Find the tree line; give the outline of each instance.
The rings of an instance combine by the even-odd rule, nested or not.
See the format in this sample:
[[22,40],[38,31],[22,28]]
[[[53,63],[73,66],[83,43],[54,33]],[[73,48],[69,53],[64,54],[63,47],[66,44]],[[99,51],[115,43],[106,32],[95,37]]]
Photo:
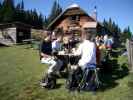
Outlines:
[[24,3],[23,1],[15,5],[14,2],[14,0],[5,0],[2,2],[0,2],[0,23],[4,24],[5,23],[17,22],[21,22],[27,24],[28,24],[36,28],[43,28],[43,18],[42,14],[38,14],[36,10],[37,9],[31,10],[25,10],[24,7]]
[[1,24],[15,22],[21,22],[27,24],[28,24],[34,27],[34,28],[41,29],[45,27],[47,27],[47,25],[51,22],[62,12],[62,8],[60,7],[59,2],[58,4],[55,0],[51,11],[51,14],[47,17],[43,16],[40,12],[40,14],[37,13],[36,9],[30,10],[25,10],[24,7],[24,2],[22,1],[19,3],[15,5],[15,4],[14,0],[5,0],[3,1],[4,2],[0,1],[0,22]]
[[46,28],[58,15],[62,13],[63,9],[62,11],[62,8],[56,0],[55,0],[52,7],[51,11],[48,17],[46,18],[45,16],[44,25]]
[[[50,13],[48,17],[44,16],[40,13],[39,15],[36,10],[37,9],[31,10],[25,10],[24,7],[24,2],[22,1],[19,3],[15,5],[14,0],[6,0],[2,1],[4,2],[0,1],[0,23],[5,23],[18,22],[16,21],[31,25],[32,26],[35,28],[39,29],[46,28],[61,12],[62,14],[62,8],[56,0],[54,2]],[[120,27],[110,18],[109,20],[104,20],[103,23],[104,27],[106,27],[110,32],[112,36],[116,38],[121,42],[125,42],[127,38],[130,38],[131,36],[131,32],[129,26],[127,27],[122,31]]]
[[132,34],[129,26],[128,26],[122,30],[118,25],[119,24],[116,24],[110,17],[109,20],[105,20],[105,18],[103,22],[104,27],[108,29],[110,31],[110,35],[112,35],[116,40],[117,38],[117,42],[123,43],[121,42],[125,43],[126,41],[126,39],[130,39],[131,38],[131,34]]

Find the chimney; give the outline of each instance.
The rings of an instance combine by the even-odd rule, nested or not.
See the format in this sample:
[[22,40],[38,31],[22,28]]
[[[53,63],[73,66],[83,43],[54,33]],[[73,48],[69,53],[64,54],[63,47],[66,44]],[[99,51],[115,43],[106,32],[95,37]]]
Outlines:
[[92,16],[95,20],[96,22],[97,20],[97,7],[95,5],[94,10],[92,14]]

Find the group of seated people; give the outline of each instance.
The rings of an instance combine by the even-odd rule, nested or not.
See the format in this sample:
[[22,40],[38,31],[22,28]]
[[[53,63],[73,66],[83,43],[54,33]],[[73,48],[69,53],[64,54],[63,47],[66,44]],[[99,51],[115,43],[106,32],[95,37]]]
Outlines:
[[[58,56],[60,51],[63,51],[69,53],[74,53],[72,54],[81,58],[77,61],[76,68],[75,67],[74,65],[74,69],[81,69],[82,73],[85,73],[86,69],[96,69],[96,46],[95,42],[91,41],[92,34],[90,33],[86,33],[83,39],[83,40],[78,43],[78,47],[75,49],[72,48],[77,46],[74,45],[77,44],[77,41],[74,41],[71,37],[71,39],[66,36],[62,37],[61,35],[57,35],[55,39],[53,39],[51,38],[51,34],[47,34],[45,33],[46,36],[44,36],[44,41],[42,41],[41,47],[40,49],[41,63],[48,64],[49,66],[46,74],[44,78],[40,84],[43,87],[48,87],[48,85],[50,86],[49,82],[54,82],[50,84],[56,84],[56,79],[52,77],[54,76],[52,75],[58,74],[60,73],[60,69],[62,69],[63,63],[64,65],[66,59],[64,60],[60,59]],[[51,87],[54,88],[54,85]]]

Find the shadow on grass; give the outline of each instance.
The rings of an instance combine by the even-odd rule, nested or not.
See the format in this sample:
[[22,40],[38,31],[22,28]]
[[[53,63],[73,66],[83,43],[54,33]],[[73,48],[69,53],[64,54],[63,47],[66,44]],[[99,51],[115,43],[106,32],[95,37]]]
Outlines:
[[66,70],[65,72],[61,72],[61,78],[65,78],[65,80],[68,76],[68,72]]
[[31,44],[17,44],[20,46],[25,49],[31,49],[32,48]]
[[128,75],[129,73],[129,71],[126,64],[122,64],[121,67],[118,63],[117,60],[109,60],[105,65],[103,68],[103,70],[101,70],[99,75],[100,79],[100,80],[102,83],[102,84],[98,91],[103,91],[116,87],[119,83],[116,82],[116,80],[121,79]]
[[0,48],[11,47],[9,46],[5,46],[7,45],[0,44]]
[[58,82],[54,88],[44,88],[42,89],[51,90],[55,90],[60,88],[63,84],[59,83]]
[[50,90],[58,89],[64,84],[58,83],[57,83],[54,89],[52,89]]

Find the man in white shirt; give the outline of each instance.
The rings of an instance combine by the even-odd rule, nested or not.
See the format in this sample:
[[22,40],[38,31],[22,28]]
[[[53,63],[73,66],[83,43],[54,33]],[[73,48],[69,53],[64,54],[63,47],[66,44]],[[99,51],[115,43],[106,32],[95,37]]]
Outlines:
[[61,44],[62,40],[62,36],[57,36],[57,39],[52,42],[52,51],[53,49],[55,53],[56,52],[61,51],[62,47],[62,42]]
[[77,55],[81,55],[81,60],[80,58],[78,65],[79,63],[79,65],[83,70],[87,67],[91,67],[95,68],[96,66],[96,48],[95,43],[94,43],[90,41],[91,39],[91,33],[86,33],[85,36],[85,38],[84,38],[82,43],[80,44],[78,49],[77,50],[75,54]]

